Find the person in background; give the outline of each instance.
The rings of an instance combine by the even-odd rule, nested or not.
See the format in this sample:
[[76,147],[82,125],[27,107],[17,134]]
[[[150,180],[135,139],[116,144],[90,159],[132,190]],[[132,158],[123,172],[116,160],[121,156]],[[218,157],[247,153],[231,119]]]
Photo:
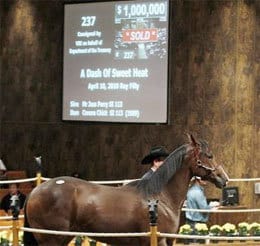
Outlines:
[[10,184],[9,185],[9,193],[3,197],[2,202],[1,200],[0,208],[4,210],[8,213],[11,208],[10,207],[12,200],[11,201],[12,196],[17,196],[19,201],[19,206],[21,210],[23,208],[26,197],[26,195],[25,195],[18,190],[18,184],[14,183]]
[[[214,203],[214,207],[210,206],[207,202],[207,200],[204,192],[204,188],[207,184],[207,182],[203,180],[199,177],[195,176],[191,179],[191,183],[189,189],[187,193],[186,206],[186,208],[193,209],[209,209],[216,208]],[[194,232],[195,223],[205,223],[207,222],[209,217],[209,213],[206,213],[194,211],[186,211],[185,214],[186,219],[186,223],[190,225]]]
[[152,147],[148,155],[146,155],[141,162],[141,164],[145,165],[150,163],[151,167],[141,178],[142,180],[145,179],[149,179],[156,170],[162,165],[164,160],[169,154],[165,149],[163,146],[155,146],[153,147]]
[[[1,158],[0,160],[0,181],[3,181],[8,179],[6,173],[7,173],[7,169],[3,161],[2,160]],[[8,186],[7,184],[6,184],[0,184],[0,188],[4,189],[9,187]]]

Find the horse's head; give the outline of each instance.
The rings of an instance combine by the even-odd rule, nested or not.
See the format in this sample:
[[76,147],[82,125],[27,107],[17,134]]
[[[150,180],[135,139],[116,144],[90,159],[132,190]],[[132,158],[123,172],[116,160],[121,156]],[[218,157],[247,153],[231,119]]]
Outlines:
[[190,168],[192,175],[193,176],[198,176],[202,178],[203,180],[207,180],[215,184],[217,188],[222,188],[226,185],[228,180],[228,176],[224,170],[221,164],[218,164],[214,158],[214,157],[211,151],[209,149],[208,144],[205,140],[197,141],[192,135],[188,135],[190,140],[189,148],[189,152],[191,155],[191,159],[192,159],[191,163]]

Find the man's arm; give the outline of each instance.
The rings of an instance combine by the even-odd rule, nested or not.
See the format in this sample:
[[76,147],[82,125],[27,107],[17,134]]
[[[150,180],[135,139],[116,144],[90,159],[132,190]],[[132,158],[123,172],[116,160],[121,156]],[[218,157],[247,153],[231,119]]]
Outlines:
[[196,202],[197,204],[199,209],[210,209],[210,207],[207,202],[207,200],[203,192],[197,192],[196,197]]

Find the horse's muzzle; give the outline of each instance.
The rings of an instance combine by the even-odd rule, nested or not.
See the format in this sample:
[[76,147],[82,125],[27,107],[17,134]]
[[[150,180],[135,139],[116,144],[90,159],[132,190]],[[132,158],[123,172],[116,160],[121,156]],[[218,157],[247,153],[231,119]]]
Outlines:
[[217,176],[216,179],[215,183],[216,187],[221,189],[227,185],[228,180],[226,179],[220,178],[222,177]]

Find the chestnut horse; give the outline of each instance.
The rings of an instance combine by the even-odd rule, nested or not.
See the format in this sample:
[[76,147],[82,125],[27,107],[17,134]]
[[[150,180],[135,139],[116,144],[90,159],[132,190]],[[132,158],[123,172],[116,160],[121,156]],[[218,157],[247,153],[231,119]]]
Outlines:
[[[180,147],[171,153],[165,160],[161,167],[154,173],[149,181],[145,180],[137,181],[121,187],[113,187],[96,184],[71,177],[60,177],[52,179],[35,188],[28,197],[25,208],[25,226],[44,229],[66,231],[91,232],[114,233],[145,232],[149,231],[148,199],[155,199],[159,200],[158,207],[158,231],[166,233],[176,233],[178,228],[181,210],[188,188],[190,180],[193,175],[199,176],[206,180],[210,181],[220,188],[225,186],[228,178],[221,165],[217,164],[205,141],[198,141],[191,135],[189,134],[190,142]],[[63,236],[34,233],[34,237],[37,242],[30,241],[30,233],[25,232],[24,239],[26,245],[42,245],[55,246],[66,245],[74,238],[70,236]],[[130,237],[126,238],[116,237],[101,237],[97,240],[110,244],[124,246],[146,246],[150,245],[150,239],[147,237]],[[158,238],[158,245],[163,246],[170,245],[170,241],[163,238]]]

